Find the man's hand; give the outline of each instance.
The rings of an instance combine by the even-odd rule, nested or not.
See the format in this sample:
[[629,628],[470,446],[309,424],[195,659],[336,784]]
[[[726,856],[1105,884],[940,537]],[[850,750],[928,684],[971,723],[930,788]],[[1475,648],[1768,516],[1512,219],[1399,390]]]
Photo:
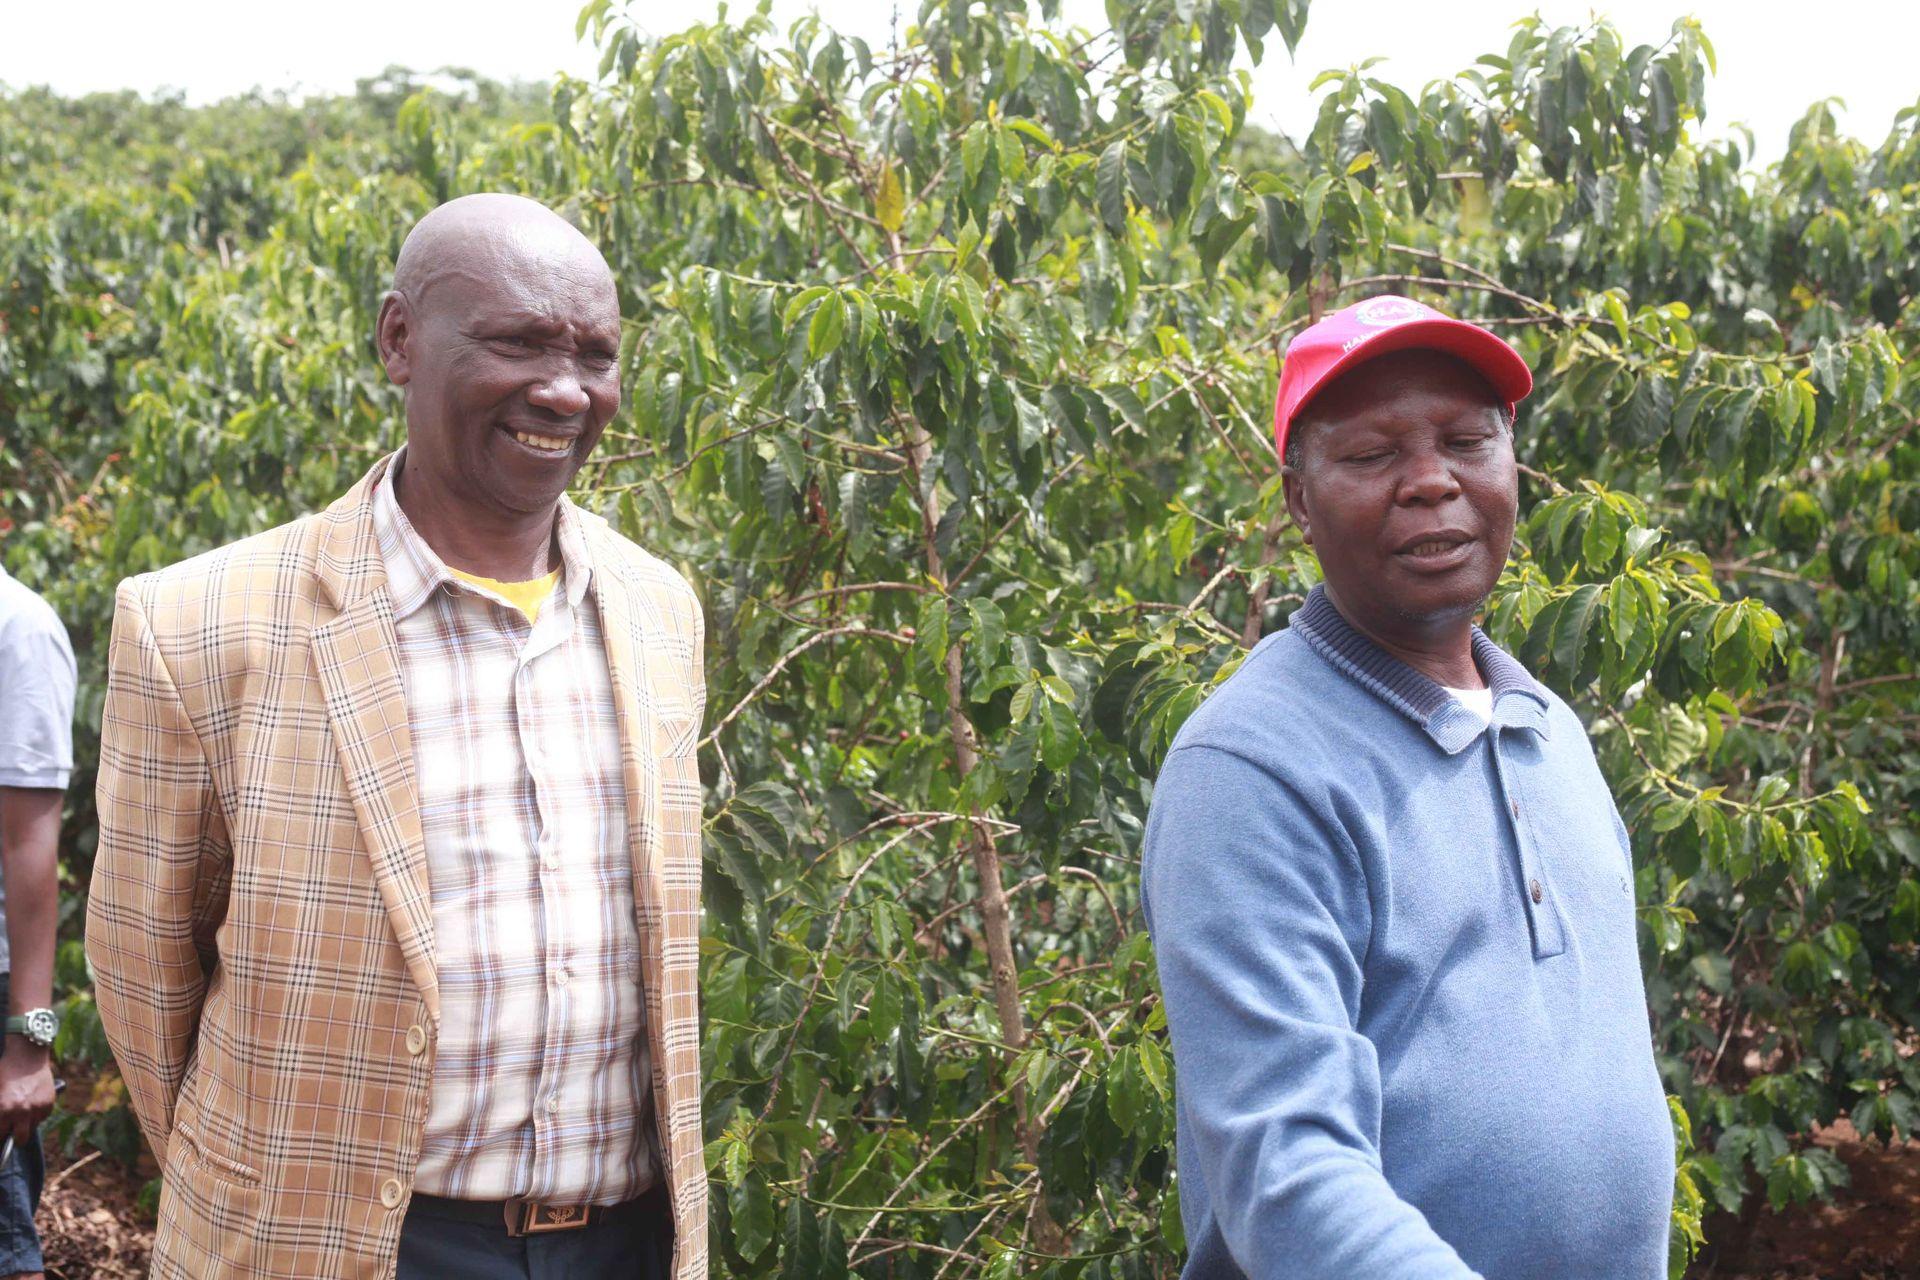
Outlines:
[[29,1044],[23,1037],[11,1036],[0,1059],[0,1141],[11,1137],[16,1144],[25,1146],[51,1111],[56,1097],[49,1050]]

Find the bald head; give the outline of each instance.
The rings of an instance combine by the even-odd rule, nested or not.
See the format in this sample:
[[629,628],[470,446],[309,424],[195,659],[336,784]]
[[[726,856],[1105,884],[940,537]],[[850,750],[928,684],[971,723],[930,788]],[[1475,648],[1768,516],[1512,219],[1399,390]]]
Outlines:
[[407,236],[396,262],[392,289],[383,299],[376,337],[389,379],[405,390],[408,449],[398,488],[407,511],[430,497],[448,521],[479,512],[503,527],[552,519],[553,508],[620,404],[618,291],[605,258],[582,233],[543,204],[514,194],[476,194],[445,203],[422,218]]
[[533,264],[543,271],[559,269],[579,273],[583,282],[597,276],[610,294],[614,288],[611,272],[597,247],[575,227],[545,205],[524,196],[502,193],[481,193],[456,198],[433,209],[415,225],[404,242],[395,264],[393,290],[405,295],[416,307],[426,305],[427,297],[444,280],[496,273],[501,266]]

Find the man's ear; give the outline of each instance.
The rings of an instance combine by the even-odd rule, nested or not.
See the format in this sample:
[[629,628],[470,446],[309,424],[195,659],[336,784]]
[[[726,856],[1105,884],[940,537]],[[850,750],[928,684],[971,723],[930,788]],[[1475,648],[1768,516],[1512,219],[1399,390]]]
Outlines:
[[408,342],[413,324],[410,305],[405,296],[397,291],[390,291],[384,295],[376,325],[376,346],[389,380],[395,385],[404,386],[410,381],[411,374]]
[[1311,523],[1304,500],[1303,484],[1298,467],[1283,465],[1282,477],[1284,497],[1290,516],[1301,531],[1303,542],[1310,547],[1313,543]]

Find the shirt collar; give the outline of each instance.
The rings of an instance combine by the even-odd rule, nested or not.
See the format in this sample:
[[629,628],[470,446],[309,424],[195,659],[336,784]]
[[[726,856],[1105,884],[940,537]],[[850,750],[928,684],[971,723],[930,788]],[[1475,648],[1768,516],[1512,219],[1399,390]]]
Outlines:
[[[1447,754],[1455,754],[1471,743],[1483,729],[1479,718],[1458,703],[1444,687],[1392,655],[1347,622],[1330,600],[1323,586],[1314,587],[1303,607],[1293,615],[1288,625],[1331,664],[1422,727]],[[1474,660],[1492,691],[1493,717],[1488,727],[1525,727],[1547,737],[1549,698],[1544,688],[1514,659],[1475,626],[1470,634]]]
[[[374,530],[387,576],[389,592],[396,620],[404,619],[424,605],[443,584],[458,590],[478,590],[456,576],[412,525],[393,493],[393,478],[404,468],[405,447],[393,455],[376,485],[371,505]],[[570,608],[578,606],[590,583],[591,566],[576,509],[563,494],[557,505],[556,524],[560,549],[563,594]]]

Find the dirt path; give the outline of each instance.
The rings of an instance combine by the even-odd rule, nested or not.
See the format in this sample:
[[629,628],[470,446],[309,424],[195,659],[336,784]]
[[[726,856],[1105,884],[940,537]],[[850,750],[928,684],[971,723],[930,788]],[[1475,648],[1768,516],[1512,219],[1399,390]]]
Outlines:
[[1829,1204],[1797,1207],[1779,1215],[1762,1215],[1738,1250],[1730,1248],[1722,1231],[1722,1256],[1693,1271],[1702,1280],[1917,1280],[1920,1276],[1920,1141],[1890,1149],[1877,1142],[1862,1142],[1845,1120],[1816,1134],[1816,1143],[1835,1152],[1849,1168],[1852,1182]]
[[[1844,1122],[1815,1139],[1836,1152],[1852,1171],[1852,1183],[1829,1205],[1798,1207],[1783,1214],[1762,1216],[1735,1256],[1722,1243],[1721,1256],[1704,1260],[1692,1273],[1699,1280],[1920,1280],[1920,1141],[1890,1151],[1877,1143],[1862,1143]],[[53,1155],[48,1189],[38,1219],[47,1257],[49,1280],[127,1280],[144,1275],[152,1242],[152,1223],[135,1206],[146,1177],[99,1156],[70,1164]]]
[[152,1223],[135,1207],[138,1194],[147,1178],[96,1152],[67,1163],[58,1153],[49,1152],[49,1176],[36,1222],[40,1232],[49,1280],[131,1280],[145,1275],[152,1242]]

